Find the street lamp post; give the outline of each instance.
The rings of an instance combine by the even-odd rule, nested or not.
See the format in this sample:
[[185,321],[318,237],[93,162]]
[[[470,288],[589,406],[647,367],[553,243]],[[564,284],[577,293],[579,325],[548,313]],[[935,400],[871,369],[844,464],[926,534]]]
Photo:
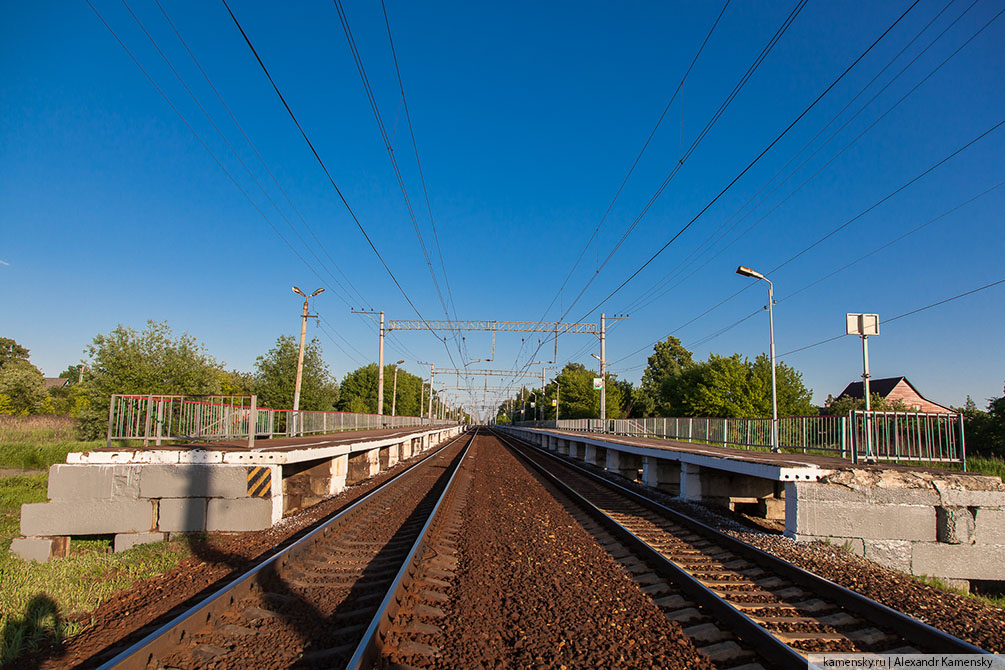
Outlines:
[[[309,317],[308,308],[308,304],[309,298],[314,297],[324,292],[325,288],[318,288],[308,297],[303,291],[294,285],[291,289],[297,294],[304,297],[302,317],[302,323],[299,347],[299,352],[293,403],[293,411],[294,423],[296,423],[298,415],[302,380],[302,373],[305,349],[306,323]],[[294,425],[294,432],[296,428]]]
[[397,382],[398,366],[404,363],[404,359],[403,359],[396,362],[395,365],[393,386],[392,399],[392,417],[396,416],[396,390]]
[[780,452],[778,426],[777,392],[774,335],[773,330],[773,284],[764,275],[742,265],[737,268],[736,273],[740,275],[765,281],[768,285],[768,304],[767,309],[769,313],[770,358],[771,372],[772,404],[771,440],[771,451],[775,453]]
[[559,419],[560,397],[560,384],[557,380],[555,381],[556,387],[555,414],[556,426]]

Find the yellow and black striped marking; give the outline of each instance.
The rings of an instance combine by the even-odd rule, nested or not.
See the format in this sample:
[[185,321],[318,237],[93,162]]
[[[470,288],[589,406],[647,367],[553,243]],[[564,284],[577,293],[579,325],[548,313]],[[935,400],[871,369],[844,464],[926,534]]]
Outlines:
[[249,496],[266,498],[271,496],[271,469],[268,467],[255,466],[257,467],[247,467],[247,492]]

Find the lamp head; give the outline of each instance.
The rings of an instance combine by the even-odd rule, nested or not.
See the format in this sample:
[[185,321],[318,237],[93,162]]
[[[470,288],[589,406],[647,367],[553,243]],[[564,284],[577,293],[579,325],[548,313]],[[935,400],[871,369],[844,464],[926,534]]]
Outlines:
[[404,359],[403,359],[396,362],[396,365],[400,365],[404,363],[405,362]]
[[592,354],[590,355],[599,361],[601,357],[594,353],[590,353]]
[[313,297],[318,295],[324,292],[326,290],[323,288],[319,288],[313,292],[310,297]]
[[293,286],[292,288],[293,292],[294,292],[299,295],[305,297],[307,297],[302,290],[297,287],[298,286]]
[[737,267],[736,273],[742,276],[758,279],[766,279],[764,275],[750,268],[741,265]]

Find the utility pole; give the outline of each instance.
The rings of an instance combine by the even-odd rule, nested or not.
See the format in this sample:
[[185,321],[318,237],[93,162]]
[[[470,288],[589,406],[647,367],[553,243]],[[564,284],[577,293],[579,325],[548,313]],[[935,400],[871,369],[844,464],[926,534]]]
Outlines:
[[394,377],[392,397],[392,417],[396,416],[396,392],[397,382],[398,366],[405,362],[403,359],[395,363]]
[[432,411],[433,407],[433,393],[434,375],[435,371],[434,366],[431,362],[430,365],[430,370],[429,393],[429,411],[428,415],[430,419],[430,422],[432,422],[433,415]]
[[[302,373],[305,350],[306,324],[308,318],[317,318],[308,314],[308,304],[309,298],[317,296],[326,289],[320,287],[308,296],[302,290],[293,285],[292,290],[297,294],[304,297],[302,316],[302,323],[299,347],[298,363],[295,384],[293,403],[293,412],[294,424],[296,424],[298,416],[302,379]],[[293,428],[292,434],[296,432],[296,426],[294,425]]]
[[379,323],[379,342],[378,365],[378,386],[377,409],[377,414],[382,416],[384,413],[384,341],[385,332],[384,312],[380,310]]
[[606,353],[605,349],[606,341],[606,323],[605,314],[601,313],[600,340],[600,365],[601,387],[601,419],[604,425],[603,432],[607,432],[606,415],[606,377],[605,373],[606,363]]
[[556,418],[555,416],[556,422],[556,427],[559,419],[560,397],[560,384],[556,379]]

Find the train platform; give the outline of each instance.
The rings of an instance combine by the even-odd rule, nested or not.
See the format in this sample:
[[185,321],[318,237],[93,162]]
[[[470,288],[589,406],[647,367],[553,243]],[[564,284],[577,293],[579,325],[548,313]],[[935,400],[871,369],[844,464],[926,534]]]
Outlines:
[[1000,478],[933,467],[918,467],[887,463],[867,464],[819,454],[775,453],[649,437],[625,436],[544,428],[496,426],[503,431],[570,458],[579,460],[675,497],[726,508],[784,524],[785,535],[798,541],[820,540],[838,545],[887,566],[918,575],[937,575],[966,588],[971,580],[1005,581],[1005,485]]
[[466,427],[457,423],[344,432],[300,437],[257,440],[252,448],[244,441],[189,444],[106,447],[68,455],[66,463],[54,465],[49,469],[48,502],[22,505],[21,536],[13,541],[10,551],[27,559],[42,561],[66,555],[72,537],[113,536],[115,551],[168,538],[171,534],[209,531],[236,532],[266,529],[286,515],[318,502],[464,432]]

